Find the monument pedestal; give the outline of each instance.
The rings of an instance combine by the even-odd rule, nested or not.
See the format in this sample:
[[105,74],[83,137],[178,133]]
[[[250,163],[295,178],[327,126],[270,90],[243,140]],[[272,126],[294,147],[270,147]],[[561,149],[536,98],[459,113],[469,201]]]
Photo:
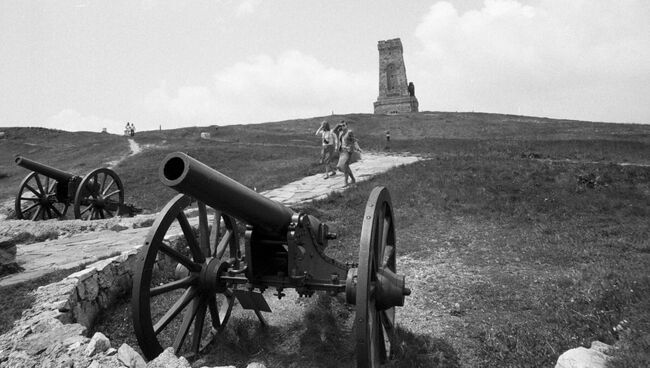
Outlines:
[[418,112],[419,105],[416,96],[398,96],[396,97],[389,97],[378,100],[374,103],[374,114],[394,114],[414,112]]

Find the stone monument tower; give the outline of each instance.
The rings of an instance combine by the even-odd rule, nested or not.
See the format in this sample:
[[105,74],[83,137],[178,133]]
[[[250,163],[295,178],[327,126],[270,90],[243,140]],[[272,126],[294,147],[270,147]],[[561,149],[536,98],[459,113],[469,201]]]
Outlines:
[[401,40],[398,38],[378,42],[379,58],[379,95],[377,100],[374,104],[374,114],[393,114],[418,111],[418,101],[415,95],[415,88],[412,82],[410,84],[407,79],[403,57],[403,50]]

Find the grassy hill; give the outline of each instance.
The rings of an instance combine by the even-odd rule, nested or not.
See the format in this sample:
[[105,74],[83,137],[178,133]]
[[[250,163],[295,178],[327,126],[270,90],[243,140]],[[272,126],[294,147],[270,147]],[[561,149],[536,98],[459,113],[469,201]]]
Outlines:
[[[314,132],[324,118],[334,124],[345,119],[356,132],[364,150],[383,150],[385,145],[385,131],[389,129],[391,136],[391,149],[427,155],[482,155],[518,158],[525,155],[541,158],[610,162],[650,163],[650,127],[646,125],[596,123],[495,114],[469,113],[425,112],[393,116],[365,114],[338,115],[261,124],[214,127],[181,128],[172,130],[139,132],[135,140],[146,149],[142,154],[127,158],[114,168],[125,183],[126,201],[149,211],[158,211],[174,194],[159,184],[157,173],[159,163],[166,154],[176,151],[184,151],[250,187],[265,190],[317,172],[320,168],[315,162],[319,147]],[[80,176],[129,154],[129,146],[126,137],[108,134],[85,132],[70,132],[37,128],[5,128],[6,137],[0,146],[0,204],[12,200],[22,179],[29,171],[14,165],[13,156],[18,154]],[[209,131],[213,137],[209,140],[201,139],[200,132]]]
[[[181,150],[256,190],[270,189],[322,170],[317,163],[319,144],[314,132],[323,118],[335,123],[345,118],[355,131],[364,150],[385,150],[385,130],[391,131],[391,151],[418,153],[431,159],[383,174],[350,190],[316,202],[304,208],[337,230],[340,240],[333,242],[327,252],[338,259],[354,260],[366,197],[374,185],[385,185],[391,190],[396,218],[399,255],[411,260],[408,279],[415,292],[408,302],[421,313],[401,331],[400,359],[393,366],[488,367],[553,366],[560,352],[598,340],[610,343],[625,340],[615,367],[649,366],[650,359],[650,228],[650,125],[608,124],[492,114],[425,112],[395,116],[353,114],[240,126],[189,128],[138,133],[135,139],[145,150],[140,154],[128,157],[115,167],[125,183],[126,201],[153,212],[161,208],[175,193],[161,185],[157,177],[158,165],[166,153]],[[30,130],[6,129],[8,138],[0,142],[0,199],[9,199],[26,171],[15,167],[11,158],[17,149],[32,148],[25,155],[57,167],[82,172],[129,153],[126,138],[92,133],[71,133],[37,130],[40,141],[29,136]],[[272,367],[302,362],[306,366],[349,366],[350,352],[342,349],[339,359],[313,348],[307,357],[282,345],[283,329],[274,336],[251,336],[249,352],[267,352],[257,356]],[[228,357],[228,363],[244,364],[251,354],[234,351]],[[211,140],[199,139],[204,130],[213,134]],[[623,320],[630,322],[621,330],[613,330]],[[55,144],[70,148],[60,151]],[[346,345],[337,340],[333,346]],[[124,311],[115,318],[123,319]]]

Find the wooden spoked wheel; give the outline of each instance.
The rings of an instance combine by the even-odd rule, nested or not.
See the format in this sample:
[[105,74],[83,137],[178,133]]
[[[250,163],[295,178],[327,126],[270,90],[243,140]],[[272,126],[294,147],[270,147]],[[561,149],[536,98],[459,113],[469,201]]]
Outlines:
[[238,268],[240,259],[239,238],[234,219],[215,210],[214,219],[210,230],[206,205],[198,202],[199,222],[197,235],[183,211],[190,206],[192,199],[180,193],[168,203],[154,223],[138,256],[132,296],[132,315],[135,332],[140,346],[147,359],[153,359],[166,348],[172,346],[177,355],[196,354],[210,340],[212,333],[224,328],[229,318],[235,299],[232,286],[219,282],[219,274],[229,267]]
[[396,254],[395,233],[391,201],[387,188],[377,187],[371,193],[366,206],[361,233],[359,256],[359,265],[357,270],[355,331],[357,362],[357,367],[378,367],[388,359],[391,351],[391,343],[394,339],[395,307],[385,308],[377,293],[381,283],[380,277],[383,272],[388,271],[392,274],[396,274]]
[[58,182],[46,176],[41,175],[35,172],[31,172],[23,180],[20,185],[18,193],[15,200],[15,210],[16,218],[20,219],[39,220],[46,220],[54,218],[63,218],[67,211],[69,204],[66,202],[58,202],[56,193]]
[[122,183],[119,177],[113,170],[106,168],[100,168],[92,171],[83,178],[77,190],[74,201],[74,215],[76,219],[89,220],[111,218],[117,216],[119,211],[120,206],[124,204],[124,192]]

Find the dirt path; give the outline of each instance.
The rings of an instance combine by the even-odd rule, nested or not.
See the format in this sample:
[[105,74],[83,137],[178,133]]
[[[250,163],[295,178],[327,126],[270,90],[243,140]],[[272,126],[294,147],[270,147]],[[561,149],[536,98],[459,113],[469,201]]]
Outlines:
[[134,139],[130,138],[128,139],[129,143],[130,153],[124,155],[117,160],[111,161],[106,163],[106,167],[112,168],[118,165],[127,158],[135,155],[141,152],[142,150],[141,146],[134,140]]

